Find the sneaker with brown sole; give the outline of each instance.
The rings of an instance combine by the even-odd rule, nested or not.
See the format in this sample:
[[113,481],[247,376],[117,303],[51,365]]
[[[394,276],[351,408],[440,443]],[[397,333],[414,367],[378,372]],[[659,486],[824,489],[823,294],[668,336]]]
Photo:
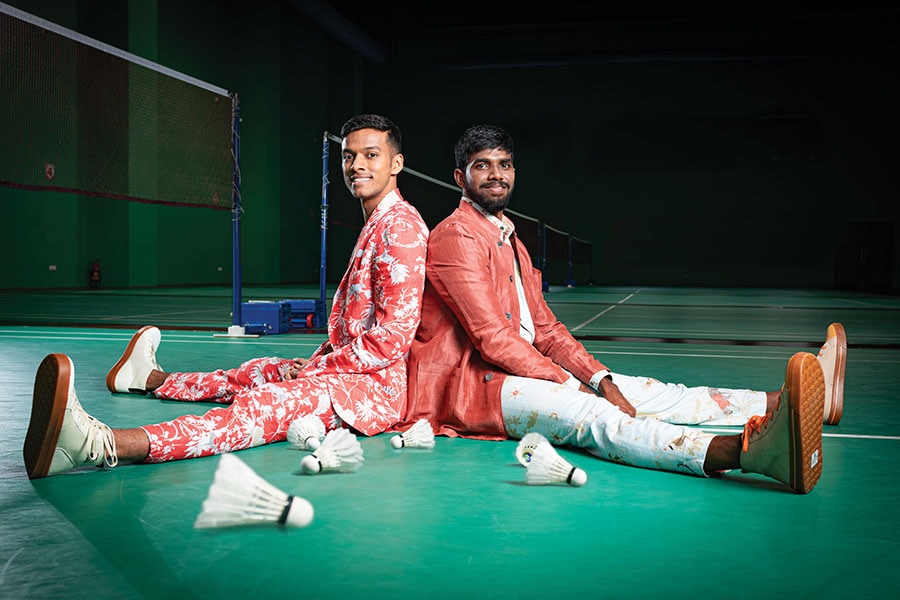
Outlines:
[[146,393],[146,385],[148,377],[152,371],[163,371],[156,361],[155,354],[161,339],[161,332],[156,326],[144,326],[134,334],[121,357],[109,371],[106,378],[106,384],[109,391],[115,393]]
[[822,369],[816,356],[806,352],[797,352],[789,360],[781,396],[774,409],[768,415],[752,417],[746,425],[743,435],[743,449],[740,460],[743,471],[762,474],[775,479],[791,487],[796,493],[807,494],[816,486],[822,472],[822,420],[825,384]]
[[36,374],[33,395],[32,413],[23,448],[23,457],[29,479],[36,479],[84,466],[101,466],[114,467],[118,462],[114,435],[110,428],[88,414],[77,399],[74,388],[74,364],[66,354],[50,354],[43,359]]

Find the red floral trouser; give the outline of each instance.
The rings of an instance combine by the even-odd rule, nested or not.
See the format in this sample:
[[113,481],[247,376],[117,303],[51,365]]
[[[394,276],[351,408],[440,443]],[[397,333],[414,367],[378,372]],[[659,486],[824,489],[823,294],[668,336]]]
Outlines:
[[284,381],[284,374],[294,361],[280,358],[256,358],[235,369],[201,373],[173,373],[155,393],[159,399],[212,402],[228,405],[213,408],[201,415],[185,415],[168,422],[143,427],[150,440],[150,452],[146,462],[162,462],[229,452],[285,440],[288,426],[295,419],[308,414],[316,414],[329,430],[342,426],[332,407],[326,377],[310,377]]

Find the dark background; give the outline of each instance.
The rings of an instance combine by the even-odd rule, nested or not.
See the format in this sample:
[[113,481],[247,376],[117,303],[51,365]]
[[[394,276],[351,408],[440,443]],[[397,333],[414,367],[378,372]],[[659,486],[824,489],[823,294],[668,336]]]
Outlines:
[[[452,145],[467,126],[487,122],[505,127],[516,139],[517,189],[510,207],[593,243],[593,280],[600,285],[642,285],[837,288],[892,293],[898,282],[897,113],[898,8],[826,8],[815,6],[619,6],[556,2],[535,7],[519,4],[426,2],[355,3],[288,0],[173,1],[42,0],[8,2],[27,12],[239,94],[242,106],[243,278],[248,285],[318,281],[323,131],[337,132],[345,119],[358,112],[382,112],[402,126],[407,167],[452,183]],[[124,287],[227,284],[231,281],[230,213],[0,188],[0,206],[6,215],[0,251],[18,258],[1,266],[3,288],[84,286],[84,265],[99,256],[106,285]],[[362,217],[331,161],[328,280],[339,280]],[[401,190],[432,226],[456,206],[455,192],[401,174]]]

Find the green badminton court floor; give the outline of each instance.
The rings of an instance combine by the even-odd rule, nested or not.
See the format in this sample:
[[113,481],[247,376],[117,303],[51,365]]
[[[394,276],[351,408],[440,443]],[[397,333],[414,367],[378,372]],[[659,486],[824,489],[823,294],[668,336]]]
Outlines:
[[[87,411],[111,426],[134,426],[207,410],[211,405],[160,401],[151,397],[109,394],[104,377],[137,327],[152,323],[164,330],[157,360],[168,370],[211,370],[261,355],[306,356],[325,338],[323,332],[309,331],[241,339],[214,336],[230,324],[231,290],[214,289],[0,292],[0,511],[0,598],[350,598],[761,598],[880,598],[900,595],[900,483],[900,298],[832,291],[680,288],[552,288],[546,295],[552,309],[597,357],[617,371],[689,384],[778,389],[790,354],[800,350],[816,352],[830,321],[843,322],[849,342],[843,421],[824,428],[823,476],[810,495],[795,495],[773,480],[737,471],[711,480],[618,465],[564,448],[559,453],[588,473],[585,487],[528,486],[514,456],[515,443],[438,438],[434,450],[392,449],[388,434],[361,439],[366,463],[355,473],[299,475],[303,453],[284,442],[240,452],[239,457],[275,486],[312,502],[316,518],[307,529],[283,530],[273,526],[208,530],[192,528],[219,461],[214,457],[155,465],[122,465],[112,470],[87,469],[30,482],[20,455],[29,418],[34,374],[44,355],[59,351],[73,357],[77,395]],[[311,288],[246,289],[245,299],[316,297]]]

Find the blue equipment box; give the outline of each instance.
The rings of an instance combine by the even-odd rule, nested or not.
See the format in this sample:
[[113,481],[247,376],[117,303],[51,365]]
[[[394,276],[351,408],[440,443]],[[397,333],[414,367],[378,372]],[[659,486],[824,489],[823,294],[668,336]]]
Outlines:
[[322,300],[302,299],[290,299],[281,301],[289,303],[291,316],[290,319],[292,329],[307,329],[322,328],[326,327],[325,310]]
[[283,301],[276,302],[266,301],[250,301],[241,303],[241,311],[242,323],[247,334],[278,334],[285,333],[291,328],[291,303]]

